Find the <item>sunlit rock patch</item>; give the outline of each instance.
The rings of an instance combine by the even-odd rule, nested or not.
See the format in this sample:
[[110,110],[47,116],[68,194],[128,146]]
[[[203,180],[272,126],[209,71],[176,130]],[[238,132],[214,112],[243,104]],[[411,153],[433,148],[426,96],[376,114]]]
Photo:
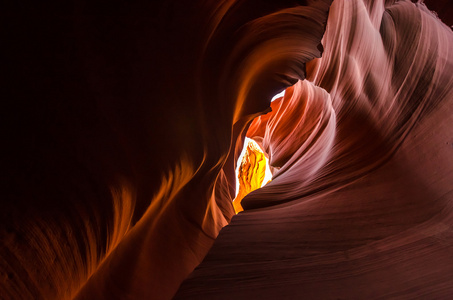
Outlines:
[[246,138],[244,145],[244,149],[239,159],[236,171],[238,181],[237,182],[237,195],[233,202],[234,208],[236,213],[243,211],[241,204],[241,200],[249,193],[263,186],[271,181],[272,175],[269,166],[268,160],[264,153],[256,142],[251,139]]

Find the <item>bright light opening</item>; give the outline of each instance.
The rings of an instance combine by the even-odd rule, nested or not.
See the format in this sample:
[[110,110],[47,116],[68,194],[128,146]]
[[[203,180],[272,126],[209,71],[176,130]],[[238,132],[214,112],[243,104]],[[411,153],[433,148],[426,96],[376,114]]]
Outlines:
[[[240,167],[245,154],[246,154],[249,143],[251,143],[259,149],[261,149],[257,143],[253,140],[249,138],[245,137],[244,145],[241,153],[239,157],[237,162],[237,166],[235,171],[236,175],[236,194],[235,196],[236,198],[239,192],[239,181],[238,179]],[[272,181],[272,174],[269,167],[269,162],[267,157],[265,157],[266,166],[265,169],[265,174],[264,179],[261,186],[262,187],[267,184],[271,179]]]
[[[235,198],[233,201],[233,206],[236,213],[243,211],[243,208],[241,202],[244,197],[251,192],[262,187],[272,180],[272,174],[269,167],[269,160],[256,142],[246,137],[244,141],[244,145],[237,162],[237,166],[235,171],[236,175],[236,193]],[[285,95],[285,90],[272,97],[271,102]]]
[[284,96],[285,95],[285,91],[287,90],[283,90],[283,91],[275,95],[271,100],[271,102],[279,98]]

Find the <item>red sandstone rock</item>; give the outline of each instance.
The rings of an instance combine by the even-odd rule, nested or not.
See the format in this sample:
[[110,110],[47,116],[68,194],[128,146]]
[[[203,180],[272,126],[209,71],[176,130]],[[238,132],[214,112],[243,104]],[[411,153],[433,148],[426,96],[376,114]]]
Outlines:
[[[167,1],[31,3],[15,2],[4,8],[4,91],[2,97],[5,131],[4,196],[0,204],[0,299],[171,299],[212,299],[449,298],[453,293],[453,176],[452,32],[422,4],[403,1],[334,0],[326,23],[330,1]],[[234,169],[246,133],[264,146],[274,165],[274,181],[242,199],[245,211],[233,217]],[[269,106],[272,95],[291,85],[287,96]]]
[[[294,89],[311,89],[311,93],[294,95],[291,88],[271,114],[254,121],[247,134],[260,141],[273,160],[274,143],[280,146],[276,166],[280,167],[271,183],[245,197],[242,202],[245,212],[233,217],[232,222],[222,230],[213,247],[203,262],[180,287],[176,299],[414,299],[449,299],[453,293],[453,256],[451,251],[453,218],[453,157],[452,153],[453,123],[452,57],[453,37],[451,30],[439,21],[424,5],[403,1],[392,3],[380,1],[334,1],[330,10],[326,33],[323,39],[324,51],[322,58],[309,63],[306,81],[298,83]],[[303,112],[288,119],[278,116],[285,107],[304,107],[326,92],[332,105],[335,125],[333,144],[327,138],[331,131],[320,132],[320,138],[310,141],[310,133],[317,134],[317,126],[300,126],[309,133],[293,129],[305,122]],[[299,147],[318,150],[311,154],[327,158],[321,166],[312,167],[313,159],[308,159],[309,151],[299,151]],[[319,111],[309,119],[314,125],[324,112]],[[281,142],[289,135],[301,136],[289,140],[298,144]]]

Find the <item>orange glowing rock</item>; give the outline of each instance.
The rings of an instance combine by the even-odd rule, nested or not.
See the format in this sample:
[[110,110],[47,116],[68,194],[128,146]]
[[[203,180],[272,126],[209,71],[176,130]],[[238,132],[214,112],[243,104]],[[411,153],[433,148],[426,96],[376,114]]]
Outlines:
[[243,211],[241,204],[241,200],[248,194],[253,191],[261,187],[262,187],[265,176],[266,170],[266,160],[265,155],[261,149],[253,142],[249,142],[247,146],[246,152],[242,160],[240,165],[238,174],[239,184],[239,191],[237,196],[233,202],[234,208],[236,213]]

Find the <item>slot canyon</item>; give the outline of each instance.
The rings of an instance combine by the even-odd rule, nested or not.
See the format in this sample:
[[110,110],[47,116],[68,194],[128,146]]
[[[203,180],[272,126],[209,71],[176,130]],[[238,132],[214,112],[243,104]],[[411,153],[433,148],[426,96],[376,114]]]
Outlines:
[[5,195],[0,202],[0,299],[160,299],[453,299],[453,4],[448,0],[214,0],[24,1],[2,3],[2,90],[4,146],[2,184]]

